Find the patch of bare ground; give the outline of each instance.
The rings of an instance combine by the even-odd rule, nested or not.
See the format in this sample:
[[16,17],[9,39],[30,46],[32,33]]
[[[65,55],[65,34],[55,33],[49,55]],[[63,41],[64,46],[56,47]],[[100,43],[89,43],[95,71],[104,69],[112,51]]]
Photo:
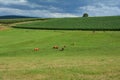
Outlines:
[[39,74],[26,74],[22,75],[18,73],[19,74],[17,74],[13,72],[14,73],[7,73],[3,75],[2,79],[5,80],[45,80],[48,76],[47,75]]
[[0,31],[2,31],[10,28],[8,28],[8,27],[1,24],[0,25]]

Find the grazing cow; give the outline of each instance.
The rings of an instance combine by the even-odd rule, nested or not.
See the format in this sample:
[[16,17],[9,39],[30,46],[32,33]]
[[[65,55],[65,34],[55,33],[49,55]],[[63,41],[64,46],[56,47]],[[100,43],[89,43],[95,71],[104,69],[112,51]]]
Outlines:
[[60,51],[64,51],[65,47],[66,48],[65,44],[60,50]]
[[39,48],[34,48],[34,51],[39,51]]
[[59,47],[58,46],[54,46],[53,49],[58,49]]
[[60,51],[64,51],[64,48],[61,48]]

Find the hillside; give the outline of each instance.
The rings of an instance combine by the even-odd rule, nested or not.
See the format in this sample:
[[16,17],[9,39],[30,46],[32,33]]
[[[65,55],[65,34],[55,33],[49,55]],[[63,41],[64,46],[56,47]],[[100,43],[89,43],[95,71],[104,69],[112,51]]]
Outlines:
[[16,19],[0,19],[0,24],[11,24],[24,22],[23,23],[25,22],[34,21],[42,21],[47,19],[39,18],[18,18]]
[[[58,31],[42,30],[38,30],[18,29],[12,29],[8,30],[0,31],[0,80],[52,80],[119,80],[120,78],[119,73],[120,75],[120,63],[119,65],[120,59],[120,32],[118,31],[114,32],[114,31],[103,32],[103,31],[92,33],[92,31],[62,31],[56,30]],[[67,47],[63,50],[65,51],[60,51],[60,49],[65,45]],[[59,49],[53,49],[53,46],[59,46]],[[40,50],[38,51],[34,51],[34,48],[39,48]]]
[[16,15],[6,15],[4,16],[0,16],[0,19],[12,19],[25,18],[37,18],[35,17],[24,16]]
[[59,29],[64,30],[120,30],[120,16],[115,16],[111,17],[96,17],[80,18],[59,18],[49,19],[45,21],[38,21],[29,23],[21,24],[14,26],[14,27],[18,28],[22,28],[37,29],[56,29],[61,30]]
[[[86,20],[89,26],[90,24],[90,20],[96,21],[97,22],[102,21],[103,17],[96,20],[93,20],[97,18],[69,18],[49,19],[45,19],[32,21],[28,20],[23,19],[10,19],[7,21],[7,19],[0,21],[6,24],[5,21],[6,21],[10,24],[11,23],[17,23],[15,22],[26,23],[28,26],[28,24],[27,20],[33,26],[37,26],[34,28],[38,30],[29,29],[21,29],[11,28],[7,29],[6,30],[4,26],[2,26],[3,24],[0,25],[0,80],[32,80],[30,79],[37,80],[102,80],[119,80],[120,68],[119,61],[120,63],[120,31],[95,31],[97,32],[89,31],[80,31],[52,30],[39,30],[37,29],[42,25],[49,28],[49,26],[57,27],[62,28],[62,27],[68,29],[74,25],[79,22],[82,26],[82,20]],[[119,19],[119,18],[114,17],[113,16],[111,20],[109,16],[108,19],[108,23],[114,24],[112,20],[113,18],[117,23]],[[57,46],[58,48],[56,49],[53,47]],[[37,47],[38,51],[35,50]],[[106,20],[107,20],[107,18],[103,18]],[[107,21],[104,22],[107,23]],[[20,21],[15,21],[18,20]]]

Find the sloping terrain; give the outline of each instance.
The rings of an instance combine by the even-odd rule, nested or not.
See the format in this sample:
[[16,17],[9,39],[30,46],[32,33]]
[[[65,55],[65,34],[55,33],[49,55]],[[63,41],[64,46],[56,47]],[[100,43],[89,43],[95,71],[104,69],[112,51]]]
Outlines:
[[16,28],[21,28],[36,29],[44,29],[48,30],[46,29],[57,30],[120,30],[120,16],[113,16],[111,17],[96,17],[80,18],[59,18],[49,19],[45,21],[38,21],[29,23],[21,24],[14,26]]
[[[11,30],[6,30],[0,31],[0,80],[119,80],[120,78],[120,63],[119,65],[120,59],[120,32],[110,32],[112,31],[104,32],[102,31],[93,33],[92,31],[61,31],[37,30],[17,29],[9,29]],[[63,51],[59,50],[64,47],[62,46],[66,46]],[[58,46],[58,49],[53,49],[54,46]],[[36,48],[40,48],[39,49],[38,51],[33,50]]]

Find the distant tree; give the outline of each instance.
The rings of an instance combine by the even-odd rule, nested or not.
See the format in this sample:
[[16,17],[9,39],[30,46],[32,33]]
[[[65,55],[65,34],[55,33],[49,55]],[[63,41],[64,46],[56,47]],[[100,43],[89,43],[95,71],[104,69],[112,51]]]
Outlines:
[[88,13],[84,13],[83,16],[84,17],[88,17],[89,16]]

